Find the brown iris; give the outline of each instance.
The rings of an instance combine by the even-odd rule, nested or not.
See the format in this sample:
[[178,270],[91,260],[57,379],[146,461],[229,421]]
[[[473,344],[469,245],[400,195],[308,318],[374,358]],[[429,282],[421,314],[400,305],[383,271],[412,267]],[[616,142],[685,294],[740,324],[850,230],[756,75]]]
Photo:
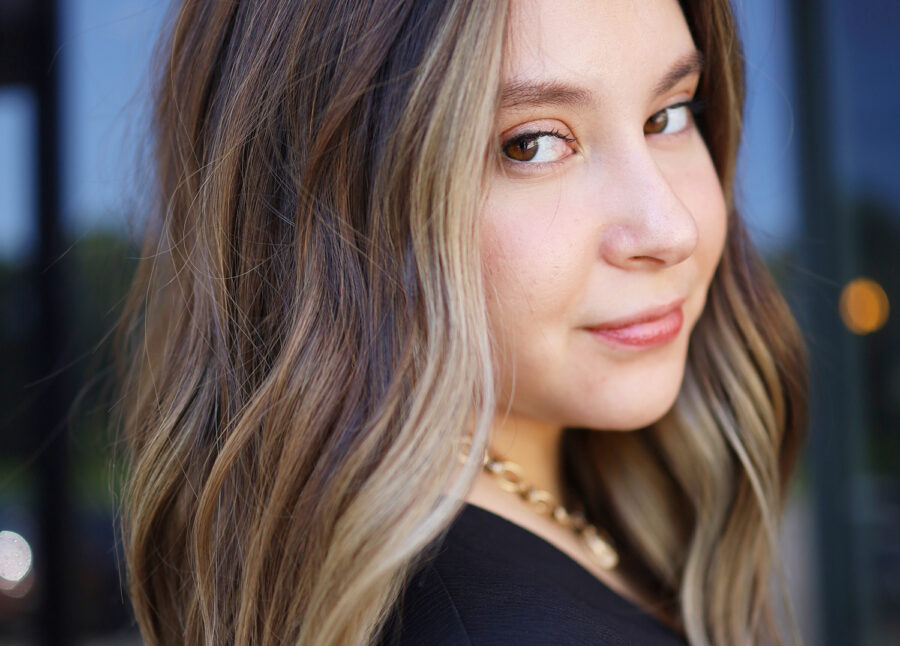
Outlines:
[[658,134],[664,131],[668,123],[668,110],[661,110],[649,118],[645,124],[643,129],[645,134]]
[[538,137],[528,136],[514,139],[506,144],[503,148],[503,153],[510,158],[517,161],[529,161],[533,159],[538,151]]

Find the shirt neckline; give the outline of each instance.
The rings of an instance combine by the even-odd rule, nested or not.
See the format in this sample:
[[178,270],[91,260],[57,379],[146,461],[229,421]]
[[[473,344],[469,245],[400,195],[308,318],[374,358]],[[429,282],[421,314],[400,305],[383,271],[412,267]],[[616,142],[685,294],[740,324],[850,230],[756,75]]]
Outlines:
[[525,527],[509,519],[490,510],[473,503],[466,501],[462,512],[471,515],[479,515],[498,526],[503,527],[504,531],[512,532],[534,544],[539,549],[545,552],[560,564],[578,576],[581,580],[580,585],[587,587],[593,586],[601,590],[608,596],[613,598],[631,614],[636,614],[644,619],[653,623],[677,638],[683,640],[684,636],[678,633],[662,622],[645,609],[613,589],[606,583],[569,554],[545,538]]

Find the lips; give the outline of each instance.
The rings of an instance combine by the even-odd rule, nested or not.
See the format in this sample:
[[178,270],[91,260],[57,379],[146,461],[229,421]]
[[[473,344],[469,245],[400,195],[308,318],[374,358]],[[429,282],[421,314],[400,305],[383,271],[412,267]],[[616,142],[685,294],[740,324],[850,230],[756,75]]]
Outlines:
[[683,324],[682,305],[685,299],[680,299],[667,305],[647,309],[635,315],[602,323],[587,330],[597,338],[615,345],[642,348],[658,346],[669,342],[676,338]]

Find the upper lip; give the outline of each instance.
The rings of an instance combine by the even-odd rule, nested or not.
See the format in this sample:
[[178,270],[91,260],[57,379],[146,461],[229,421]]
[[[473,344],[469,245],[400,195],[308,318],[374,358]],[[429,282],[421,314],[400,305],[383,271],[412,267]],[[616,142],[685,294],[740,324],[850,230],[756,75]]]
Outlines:
[[659,319],[669,314],[673,311],[681,307],[686,298],[680,298],[660,306],[651,307],[634,314],[589,326],[588,329],[595,330],[615,329]]

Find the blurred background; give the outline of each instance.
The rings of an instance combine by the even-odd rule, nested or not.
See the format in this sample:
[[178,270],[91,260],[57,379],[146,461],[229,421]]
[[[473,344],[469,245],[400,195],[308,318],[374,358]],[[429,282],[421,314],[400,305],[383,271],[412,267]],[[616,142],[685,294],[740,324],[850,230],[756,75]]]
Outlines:
[[[119,552],[114,539],[115,440],[108,427],[109,400],[96,385],[106,376],[109,336],[138,253],[132,232],[139,228],[146,199],[147,70],[154,41],[167,18],[168,0],[0,0],[0,644],[140,644],[120,583]],[[900,4],[895,0],[734,0],[746,48],[748,92],[745,141],[740,155],[738,200],[754,237],[803,326],[810,349],[813,395],[809,442],[791,493],[781,541],[793,600],[806,645],[900,645],[900,163]]]

